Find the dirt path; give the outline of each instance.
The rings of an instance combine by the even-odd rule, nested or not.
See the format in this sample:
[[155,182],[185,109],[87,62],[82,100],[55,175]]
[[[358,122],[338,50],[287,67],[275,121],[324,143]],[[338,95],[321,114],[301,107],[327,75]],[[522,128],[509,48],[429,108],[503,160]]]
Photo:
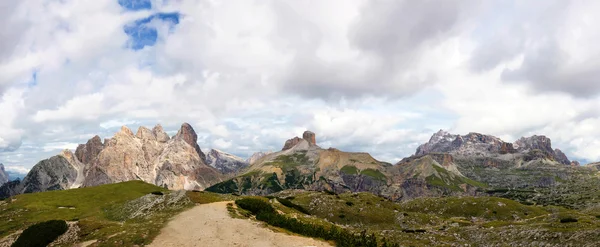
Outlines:
[[178,215],[164,228],[150,246],[162,247],[167,246],[229,246],[252,247],[267,247],[271,246],[292,247],[317,246],[321,247],[332,246],[326,243],[309,238],[289,235],[282,233],[276,233],[269,229],[263,227],[258,223],[250,220],[236,219],[230,217],[226,207],[227,202],[219,202],[217,203],[205,204],[197,206]]

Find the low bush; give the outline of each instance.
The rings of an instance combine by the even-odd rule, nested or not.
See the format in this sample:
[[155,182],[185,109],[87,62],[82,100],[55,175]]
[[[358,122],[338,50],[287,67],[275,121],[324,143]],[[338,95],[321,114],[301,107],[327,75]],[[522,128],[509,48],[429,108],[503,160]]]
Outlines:
[[396,244],[390,244],[384,239],[378,241],[374,234],[367,234],[365,230],[360,234],[355,234],[345,229],[336,226],[332,226],[328,228],[320,225],[302,222],[294,218],[290,218],[283,215],[278,214],[272,206],[267,202],[263,200],[255,198],[243,198],[245,199],[235,200],[236,204],[241,208],[249,211],[256,216],[256,219],[265,222],[270,225],[277,227],[283,228],[295,233],[310,237],[321,238],[327,240],[331,240],[335,241],[337,246],[343,247],[350,246],[362,246],[366,247],[389,246],[399,246]]
[[163,192],[159,191],[154,191],[152,192],[151,193],[151,194],[156,195],[164,195]]
[[353,206],[354,204],[354,203],[350,201],[347,201],[345,202],[347,206]]
[[579,221],[575,218],[571,217],[564,217],[566,218],[561,218],[560,221],[560,223],[570,223],[577,222]]
[[289,208],[292,208],[300,212],[305,214],[310,215],[310,212],[303,207],[294,203],[291,201],[287,199],[281,198],[277,198],[278,201],[283,205]]
[[51,243],[67,231],[68,227],[67,223],[63,220],[53,220],[49,221],[38,223],[31,226],[24,230],[17,240],[10,247],[29,247],[46,246]]

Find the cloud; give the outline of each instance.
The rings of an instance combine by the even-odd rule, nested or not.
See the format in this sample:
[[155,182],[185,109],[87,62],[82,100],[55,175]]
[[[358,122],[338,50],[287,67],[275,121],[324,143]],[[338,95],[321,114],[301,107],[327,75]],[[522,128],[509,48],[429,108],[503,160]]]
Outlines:
[[314,2],[292,1],[206,1],[202,0],[150,1],[143,0],[45,1],[24,0],[0,4],[0,16],[7,17],[0,25],[0,113],[0,160],[6,164],[30,167],[38,161],[56,154],[55,149],[86,141],[93,136],[110,137],[123,125],[163,125],[166,131],[174,135],[182,122],[189,122],[197,131],[202,149],[214,147],[245,157],[256,151],[280,151],[284,141],[309,129],[315,131],[320,144],[348,151],[368,151],[378,159],[394,162],[410,154],[436,130],[445,129],[463,133],[475,131],[497,135],[506,139],[516,139],[522,135],[545,134],[553,138],[553,144],[577,159],[600,160],[596,140],[600,135],[593,127],[600,117],[598,71],[600,49],[596,46],[600,33],[596,30],[598,3],[591,1],[554,1],[541,3],[496,1],[384,1],[343,0]]
[[598,79],[600,75],[600,49],[596,45],[600,40],[600,35],[597,31],[596,23],[600,20],[596,14],[600,9],[600,3],[593,1],[545,1],[542,8],[535,2],[512,2],[500,1],[489,6],[477,30],[474,34],[477,45],[471,56],[471,68],[475,71],[487,71],[495,68],[511,60],[517,59],[521,62],[517,67],[504,69],[502,76],[503,81],[511,83],[524,83],[537,92],[563,92],[578,97],[592,97],[600,94],[600,83]]

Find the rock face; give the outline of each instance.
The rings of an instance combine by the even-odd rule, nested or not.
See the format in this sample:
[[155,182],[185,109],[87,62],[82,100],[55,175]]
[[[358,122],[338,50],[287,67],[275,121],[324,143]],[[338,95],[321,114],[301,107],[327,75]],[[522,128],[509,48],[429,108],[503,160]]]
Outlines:
[[83,164],[80,163],[70,151],[66,150],[60,154],[39,162],[32,168],[22,181],[16,181],[3,185],[0,189],[0,198],[6,198],[17,194],[39,192],[54,190],[62,190],[77,187],[80,185],[83,179]]
[[218,170],[224,174],[234,174],[244,168],[248,166],[248,163],[241,158],[236,156],[216,149],[212,149],[208,153],[206,157],[206,161],[208,165]]
[[135,135],[125,126],[113,137],[105,141],[103,149],[96,158],[86,163],[87,167],[83,186],[89,186],[133,180],[140,180],[170,189],[185,189],[189,190],[196,189],[201,190],[216,182],[221,181],[221,174],[215,169],[206,165],[204,155],[197,143],[197,135],[191,125],[184,123],[175,137],[169,138],[159,124],[151,130],[141,126]]
[[310,131],[305,131],[303,134],[303,138],[295,137],[286,141],[282,149],[282,151],[284,151],[290,149],[295,146],[303,140],[307,141],[309,145],[314,146],[316,146],[316,134]]
[[418,147],[415,155],[419,156],[431,153],[451,153],[455,155],[461,155],[466,156],[475,155],[484,156],[490,153],[512,153],[516,152],[511,143],[507,143],[496,137],[477,133],[470,133],[463,136],[450,134],[450,133],[440,130],[432,136],[428,142]]
[[257,152],[252,155],[252,156],[247,159],[246,160],[246,164],[247,162],[250,166],[251,165],[255,163],[267,155],[273,153],[271,152]]
[[197,143],[197,135],[192,127],[188,123],[184,123],[174,138],[183,140],[187,143],[193,147],[198,154],[200,158],[204,161],[206,160],[205,154],[202,152],[198,144]]
[[0,165],[0,185],[1,185],[9,181],[9,178],[7,173],[6,173],[4,165],[1,162]]
[[287,140],[284,145],[282,149],[282,151],[284,151],[290,149],[298,144],[302,139],[298,137],[293,137],[295,138],[289,139]]
[[92,138],[85,144],[79,144],[75,152],[75,157],[76,155],[77,159],[83,163],[88,163],[96,158],[101,151],[103,150],[104,146],[99,136],[98,137],[97,135]]
[[451,134],[447,132],[440,130],[432,136],[428,142],[418,147],[415,155],[420,156],[431,153],[448,153],[460,156],[493,156],[499,154],[513,154],[517,153],[526,154],[534,150],[539,150],[550,159],[552,159],[562,164],[567,165],[571,163],[565,154],[559,149],[552,149],[551,140],[544,136],[522,137],[514,143],[507,143],[496,137],[489,135],[485,135],[477,133],[470,133],[464,136]]
[[316,145],[316,137],[315,133],[314,133],[310,131],[305,131],[303,134],[303,139],[308,141],[310,145]]

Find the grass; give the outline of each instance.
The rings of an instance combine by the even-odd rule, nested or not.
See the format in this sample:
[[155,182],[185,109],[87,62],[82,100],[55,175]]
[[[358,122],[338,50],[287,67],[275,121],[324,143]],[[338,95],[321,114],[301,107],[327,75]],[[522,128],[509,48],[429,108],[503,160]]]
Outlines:
[[121,183],[61,191],[54,191],[19,195],[7,200],[7,203],[0,206],[0,231],[0,238],[16,231],[37,223],[53,220],[78,221],[80,230],[80,241],[93,240],[98,240],[98,246],[125,246],[148,244],[157,235],[168,219],[182,210],[172,210],[164,209],[147,219],[134,219],[123,221],[111,220],[109,216],[111,209],[124,205],[128,202],[149,194],[160,192],[164,194],[168,193],[167,189],[139,181],[131,181]]
[[350,165],[347,165],[341,168],[341,172],[342,172],[349,175],[355,175],[359,174],[359,170],[354,166]]
[[386,176],[378,170],[377,170],[369,168],[361,171],[361,175],[369,176],[370,177],[378,180],[385,181],[387,180]]

